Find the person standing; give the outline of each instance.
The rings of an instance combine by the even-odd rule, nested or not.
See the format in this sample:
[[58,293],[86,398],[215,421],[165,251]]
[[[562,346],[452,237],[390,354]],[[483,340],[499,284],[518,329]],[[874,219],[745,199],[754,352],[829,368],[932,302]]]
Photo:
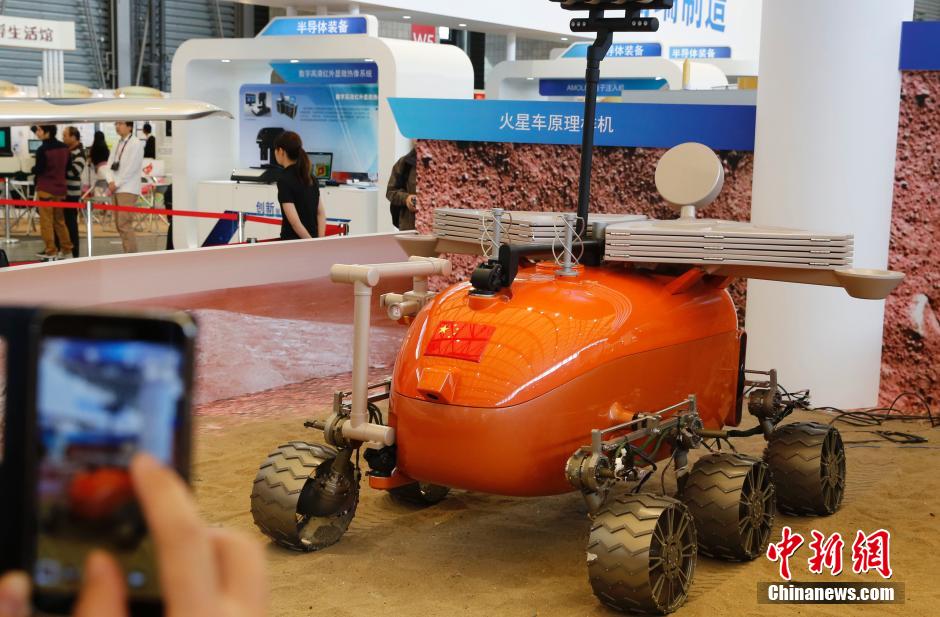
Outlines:
[[[136,205],[141,191],[141,180],[144,144],[134,136],[134,122],[119,121],[115,123],[115,128],[121,139],[111,152],[106,170],[109,188],[113,196],[115,205],[132,207]],[[137,253],[137,244],[133,226],[134,214],[126,212],[115,212],[116,227],[122,241],[124,253]]]
[[[87,154],[82,144],[79,130],[73,126],[68,126],[63,133],[63,142],[69,150],[70,158],[66,173],[67,185],[67,194],[66,201],[80,203],[83,189],[82,183],[87,162]],[[64,213],[65,221],[72,243],[72,257],[79,257],[78,214],[77,209],[66,209]]]
[[108,147],[104,133],[101,131],[95,131],[92,145],[89,150],[89,159],[96,173],[98,168],[107,164],[110,157],[110,151]]
[[387,198],[389,202],[394,225],[401,231],[415,230],[417,203],[417,160],[416,149],[412,149],[409,153],[397,161],[393,168],[387,189]]
[[145,143],[144,150],[144,158],[156,159],[156,140],[154,135],[152,135],[152,126],[148,123],[144,123],[142,131],[143,129]]
[[[69,155],[68,148],[60,141],[56,139],[57,127],[53,125],[43,125],[30,128],[43,143],[36,152],[36,163],[33,169],[36,188],[36,199],[40,201],[64,201],[67,192],[66,177]],[[72,242],[65,224],[64,214],[62,208],[39,207],[40,232],[45,246],[44,252],[37,255],[45,260],[49,260],[68,256],[72,253]],[[60,255],[56,245],[57,238],[62,251]]]
[[94,189],[93,196],[99,197],[105,194],[108,190],[106,174],[110,153],[103,131],[95,131],[93,142],[88,152],[88,160],[91,167],[89,176],[91,184]]
[[278,136],[274,143],[274,154],[277,161],[284,169],[277,184],[279,201],[282,213],[281,240],[291,240],[324,237],[326,229],[326,216],[325,209],[320,197],[319,185],[312,173],[311,163],[304,149],[300,136],[296,132],[286,131]]

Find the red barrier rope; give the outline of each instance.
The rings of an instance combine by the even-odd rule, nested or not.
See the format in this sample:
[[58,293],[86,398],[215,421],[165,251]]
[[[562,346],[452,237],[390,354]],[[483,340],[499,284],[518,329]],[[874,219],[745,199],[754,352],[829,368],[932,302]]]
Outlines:
[[[177,216],[234,221],[238,220],[237,214],[229,213],[213,213],[205,212],[122,206],[93,203],[92,210],[148,214],[153,214],[165,216]],[[85,203],[79,202],[37,201],[28,200],[0,199],[0,206],[29,207],[46,207],[68,209],[85,209]],[[281,225],[280,219],[250,215],[246,215],[244,220],[271,225]]]

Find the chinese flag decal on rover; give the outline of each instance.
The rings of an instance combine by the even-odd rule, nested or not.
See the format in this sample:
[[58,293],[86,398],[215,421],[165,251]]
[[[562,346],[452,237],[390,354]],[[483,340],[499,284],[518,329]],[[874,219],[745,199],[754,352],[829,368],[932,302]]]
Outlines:
[[425,355],[451,358],[475,362],[479,362],[485,349],[496,328],[490,325],[461,322],[442,321],[438,325],[426,348]]

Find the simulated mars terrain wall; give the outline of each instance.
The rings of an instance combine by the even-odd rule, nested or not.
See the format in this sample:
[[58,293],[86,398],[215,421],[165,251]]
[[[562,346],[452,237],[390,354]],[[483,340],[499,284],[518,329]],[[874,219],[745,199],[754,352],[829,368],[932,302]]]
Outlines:
[[[893,215],[890,268],[907,273],[907,280],[887,301],[880,401],[887,406],[899,393],[909,391],[923,394],[934,409],[940,408],[940,267],[936,264],[940,249],[940,73],[906,73],[904,77]],[[535,211],[575,211],[580,148],[567,146],[465,142],[421,141],[418,147],[418,193],[421,200],[416,224],[420,233],[431,233],[434,207],[494,208]],[[607,213],[639,213],[660,219],[676,216],[660,197],[654,185],[655,166],[665,150],[636,148],[596,148],[592,181],[592,211]],[[724,151],[719,153],[725,166],[726,182],[718,201],[702,211],[707,216],[732,220],[749,220],[753,171],[753,152]],[[465,280],[480,258],[467,256],[451,256],[456,266],[452,281]],[[746,284],[738,282],[731,289],[743,324]],[[903,410],[922,411],[915,399],[898,402]]]
[[[935,414],[940,406],[940,258],[940,72],[913,72],[904,74],[891,236],[890,268],[907,273],[906,281],[887,299],[881,387],[881,403],[888,406],[902,392],[924,393]],[[898,402],[902,409],[918,409],[918,403],[912,399]]]

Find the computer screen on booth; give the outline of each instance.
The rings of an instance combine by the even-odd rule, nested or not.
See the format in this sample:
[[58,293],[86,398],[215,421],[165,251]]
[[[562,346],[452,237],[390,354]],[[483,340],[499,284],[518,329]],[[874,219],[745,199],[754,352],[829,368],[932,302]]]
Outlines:
[[0,156],[7,157],[12,156],[11,130],[10,127],[0,127]]
[[308,152],[312,168],[312,174],[319,180],[329,180],[332,176],[333,153],[327,152]]
[[43,143],[42,140],[34,139],[29,139],[28,142],[28,150],[29,154],[35,154]]

